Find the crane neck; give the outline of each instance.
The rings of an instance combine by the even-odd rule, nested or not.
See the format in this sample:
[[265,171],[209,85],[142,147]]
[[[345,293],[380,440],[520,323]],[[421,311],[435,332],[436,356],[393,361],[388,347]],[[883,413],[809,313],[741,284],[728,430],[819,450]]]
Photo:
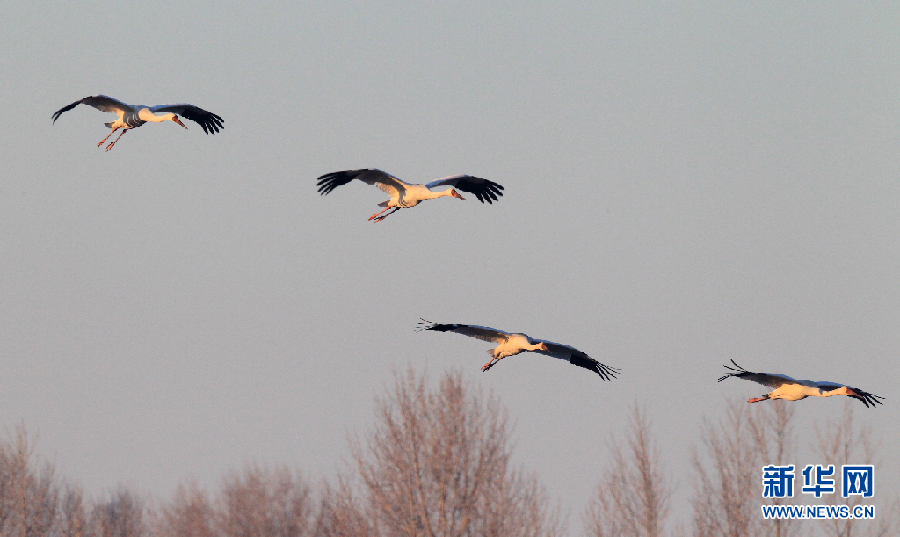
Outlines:
[[847,387],[841,387],[835,388],[829,391],[827,390],[823,390],[822,397],[827,397],[835,395],[849,395],[849,391]]
[[169,112],[158,115],[154,113],[147,108],[142,108],[139,112],[138,116],[142,120],[148,122],[154,122],[156,123],[164,121],[170,120],[176,115],[170,112]]
[[447,190],[436,192],[429,190],[426,198],[424,199],[435,199],[441,197],[452,197],[452,189],[447,189]]

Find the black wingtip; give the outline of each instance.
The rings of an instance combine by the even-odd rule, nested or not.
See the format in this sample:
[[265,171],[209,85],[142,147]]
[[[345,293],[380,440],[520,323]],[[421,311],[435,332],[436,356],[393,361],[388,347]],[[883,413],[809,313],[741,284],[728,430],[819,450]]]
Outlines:
[[451,331],[455,329],[467,325],[455,324],[446,324],[434,323],[421,319],[421,322],[417,326],[418,330],[416,331],[428,330],[444,332]]
[[184,109],[180,115],[185,118],[199,124],[203,130],[205,134],[215,134],[224,128],[224,120],[216,114],[202,109],[198,107],[189,106]]
[[737,364],[733,359],[730,360],[735,367],[733,368],[726,364],[723,367],[733,372],[725,375],[719,378],[717,382],[720,382],[730,377],[735,376],[739,376],[744,373],[748,373],[748,371],[742,367]]
[[455,185],[460,190],[474,194],[480,202],[492,204],[492,202],[497,200],[502,194],[503,186],[482,177],[468,176],[469,180],[459,182]]
[[619,371],[614,371],[610,368],[608,368],[602,364],[598,364],[594,371],[605,381],[610,381],[616,379]]
[[349,183],[359,175],[363,170],[346,170],[325,174],[317,178],[318,192],[325,196],[339,186]]
[[444,324],[434,323],[430,321],[420,318],[420,321],[417,325],[415,331],[431,330],[444,332],[452,330],[459,327],[464,325],[456,324]]
[[600,362],[589,357],[572,354],[569,359],[570,364],[578,366],[592,371],[598,374],[604,381],[610,381],[617,378],[616,375],[621,373],[621,370],[601,363]]
[[853,388],[853,389],[856,394],[851,396],[852,397],[859,400],[864,403],[868,409],[870,407],[875,409],[877,404],[884,404],[881,400],[885,398],[884,397],[873,394],[860,390]]
[[486,201],[489,205],[500,198],[503,194],[503,187],[497,183],[484,179],[485,188],[477,194],[482,204]]
[[83,99],[82,99],[64,107],[57,111],[52,115],[53,123],[61,116],[61,114],[72,109],[76,106],[81,103]]

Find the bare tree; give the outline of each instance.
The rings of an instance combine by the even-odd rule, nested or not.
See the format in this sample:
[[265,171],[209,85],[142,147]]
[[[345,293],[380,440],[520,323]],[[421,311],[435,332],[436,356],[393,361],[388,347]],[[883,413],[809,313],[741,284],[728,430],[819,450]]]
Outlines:
[[737,400],[727,407],[726,417],[718,424],[704,423],[701,434],[701,441],[705,450],[704,458],[695,450],[692,459],[696,477],[693,505],[694,517],[694,533],[699,537],[723,536],[728,537],[789,537],[799,529],[795,520],[763,520],[759,508],[763,502],[782,503],[783,499],[763,499],[762,494],[762,466],[792,464],[795,450],[792,432],[793,408],[783,401],[776,400],[754,408]]
[[216,514],[207,494],[194,483],[187,485],[179,485],[174,498],[169,504],[163,507],[153,525],[155,534],[160,536],[177,537],[211,537],[215,535],[214,526]]
[[309,487],[299,473],[290,470],[286,467],[279,467],[272,470],[256,465],[247,465],[242,472],[234,471],[223,476],[220,489],[211,496],[194,483],[179,486],[173,499],[158,509],[152,525],[154,534],[167,537],[257,536],[276,537],[304,537],[313,534],[314,504]]
[[338,484],[336,488],[324,483],[321,505],[317,518],[315,535],[322,537],[375,537],[379,534],[374,521],[367,516],[366,509],[354,492],[355,487],[349,485],[349,479],[342,476],[338,478]]
[[[795,407],[785,401],[777,400],[770,405],[759,408],[749,413],[748,426],[753,444],[757,449],[758,477],[756,492],[761,484],[762,465],[787,465],[793,463],[796,455],[796,443],[793,434],[792,421],[794,417]],[[766,536],[787,537],[796,533],[799,528],[799,521],[788,519],[762,520],[762,527]],[[762,501],[771,505],[780,505],[792,500],[783,498],[766,498]],[[735,404],[747,405],[739,402]]]
[[39,471],[35,466],[39,463],[33,458],[33,448],[29,445],[24,426],[19,425],[16,429],[15,436],[6,442],[0,442],[0,536],[9,537],[40,535],[47,535],[55,528],[59,514],[58,507],[59,488],[55,481],[53,466],[49,464],[43,465]]
[[534,479],[526,478],[512,468],[505,411],[493,397],[485,398],[468,390],[459,372],[444,374],[437,389],[428,390],[425,374],[420,376],[409,367],[406,374],[396,374],[393,389],[385,398],[376,400],[376,424],[365,445],[357,442],[351,447],[361,483],[358,501],[347,496],[354,491],[348,484],[331,493],[326,508],[363,511],[371,522],[365,530],[374,535],[440,536],[532,536],[555,535],[558,531],[555,510],[549,507],[545,491]]
[[628,436],[624,446],[614,439],[610,441],[612,464],[599,485],[596,496],[591,500],[585,518],[588,534],[597,537],[617,536],[630,537],[658,537],[664,534],[665,520],[668,514],[668,501],[672,492],[666,481],[657,447],[653,439],[645,408],[639,407],[636,402],[631,412]]
[[87,523],[87,534],[91,537],[142,537],[148,533],[148,529],[144,519],[145,508],[142,499],[133,492],[121,486],[117,491],[112,494],[109,500],[93,504]]
[[217,509],[218,513],[215,526],[217,535],[240,537],[300,537],[311,535],[313,518],[312,502],[309,488],[300,475],[284,467],[270,471],[257,466],[249,466],[241,473],[232,473],[224,478]]
[[87,528],[87,518],[82,491],[80,487],[72,485],[66,485],[63,490],[60,496],[60,516],[58,534],[63,537],[85,537]]
[[[826,464],[835,466],[835,494],[824,496],[826,503],[833,504],[840,503],[851,507],[865,503],[874,504],[874,500],[865,500],[860,496],[853,495],[847,498],[841,498],[838,486],[842,465],[856,465],[877,465],[876,457],[880,444],[870,427],[857,427],[854,422],[854,409],[852,399],[845,402],[843,414],[839,420],[827,420],[823,431],[816,423],[818,454]],[[825,526],[827,535],[838,537],[869,536],[874,537],[884,537],[897,534],[897,498],[894,499],[892,508],[876,510],[877,520],[831,520]],[[890,500],[881,500],[886,504],[891,505]]]

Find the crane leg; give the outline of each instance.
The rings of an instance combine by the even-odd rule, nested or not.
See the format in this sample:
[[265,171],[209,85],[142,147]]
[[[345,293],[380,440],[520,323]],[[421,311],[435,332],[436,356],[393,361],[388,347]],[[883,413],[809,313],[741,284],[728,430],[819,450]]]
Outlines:
[[129,130],[127,129],[123,129],[119,136],[112,142],[107,146],[106,151],[109,151],[122,136],[123,135]]
[[388,207],[383,210],[379,212],[372,215],[368,220],[370,220],[370,221],[374,219],[379,215],[391,209],[391,207]]
[[98,144],[98,149],[104,143],[108,140],[108,138],[112,136],[118,129],[118,127],[114,128],[113,129],[109,135],[100,142]]
[[400,209],[399,207],[395,207],[394,210],[388,213],[373,219],[375,222],[379,222],[383,220],[388,216],[392,214]]

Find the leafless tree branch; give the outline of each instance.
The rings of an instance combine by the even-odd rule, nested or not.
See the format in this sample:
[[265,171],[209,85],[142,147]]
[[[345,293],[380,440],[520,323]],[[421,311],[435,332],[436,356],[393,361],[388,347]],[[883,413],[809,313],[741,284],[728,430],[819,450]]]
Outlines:
[[613,536],[642,537],[658,537],[663,535],[671,491],[662,468],[658,448],[654,441],[645,409],[635,404],[631,411],[628,435],[623,446],[615,439],[610,439],[610,450],[612,462],[589,505],[585,517],[585,523],[589,535],[599,537]]
[[435,536],[540,536],[558,534],[558,521],[543,489],[534,478],[526,478],[511,466],[506,412],[494,397],[486,398],[466,386],[459,372],[444,375],[436,389],[429,390],[426,377],[409,368],[405,374],[396,373],[393,388],[387,396],[376,401],[376,425],[365,443],[352,443],[353,458],[361,483],[359,501],[349,496],[353,489],[346,484],[328,497],[327,508],[364,512],[372,522],[366,530],[379,535]]

